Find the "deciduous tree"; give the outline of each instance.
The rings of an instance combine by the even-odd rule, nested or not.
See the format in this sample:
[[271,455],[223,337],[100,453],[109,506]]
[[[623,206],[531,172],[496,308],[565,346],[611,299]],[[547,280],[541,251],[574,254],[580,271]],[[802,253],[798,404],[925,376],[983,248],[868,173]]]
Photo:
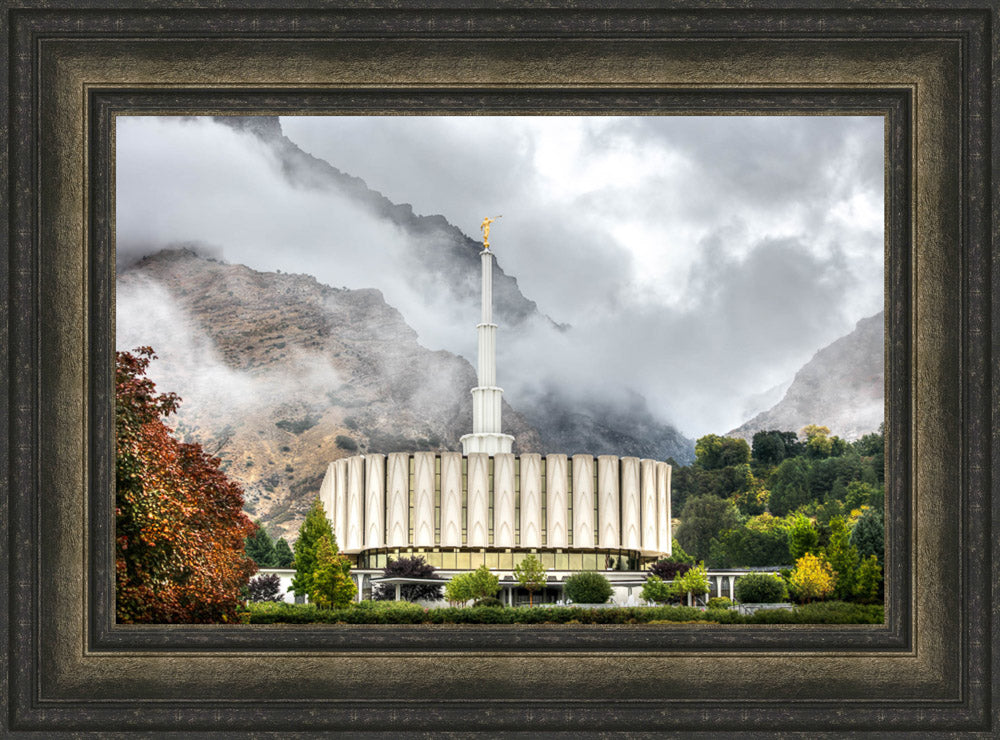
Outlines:
[[830,536],[826,551],[826,557],[836,575],[836,581],[834,595],[837,599],[848,600],[854,595],[859,563],[858,551],[850,542],[850,532],[843,518],[836,517],[830,520]]
[[529,592],[529,605],[533,607],[533,592],[544,587],[547,583],[547,572],[540,560],[533,555],[530,554],[515,566],[513,573],[519,584]]
[[259,574],[250,580],[248,587],[248,600],[252,602],[275,602],[282,601],[280,589],[280,577],[276,574]]
[[246,555],[244,541],[253,531],[253,523],[242,513],[243,491],[220,471],[220,460],[205,453],[199,445],[178,442],[162,419],[177,410],[180,399],[175,393],[159,393],[145,372],[155,355],[150,347],[140,347],[133,353],[117,352],[115,387],[116,480],[115,518],[116,534],[116,617],[119,622],[236,622],[244,589],[257,567]]
[[[437,578],[435,567],[427,563],[422,556],[406,558],[390,559],[383,570],[383,576],[388,578],[395,577],[429,579]],[[400,597],[405,600],[412,601],[424,600],[433,601],[441,598],[444,582],[439,585],[430,583],[422,584],[402,584],[400,588]],[[373,600],[395,600],[396,587],[392,584],[378,584],[375,588],[373,594]]]
[[310,583],[309,598],[321,608],[328,609],[347,606],[357,594],[357,588],[350,576],[350,564],[345,556],[337,552],[329,535],[324,534],[320,538],[315,549],[315,565]]
[[724,437],[713,434],[709,434],[699,438],[696,442],[695,452],[696,456],[695,465],[706,470],[711,470],[749,463],[750,459],[750,448],[746,441],[740,438]]
[[819,534],[812,520],[800,513],[790,518],[787,534],[788,550],[792,560],[797,560],[805,554],[817,550],[819,539]]
[[777,516],[784,516],[810,501],[812,497],[809,486],[808,475],[809,470],[807,462],[802,458],[797,457],[784,460],[775,471],[770,480],[770,487],[771,493],[768,505],[771,513]]
[[677,539],[684,548],[699,560],[703,560],[710,555],[712,539],[718,537],[719,533],[735,527],[739,521],[739,512],[731,501],[709,494],[690,498],[681,512],[681,522],[677,531]]
[[875,555],[869,555],[860,565],[855,586],[855,594],[857,599],[863,603],[874,603],[879,600],[883,585],[883,576],[882,569]]
[[811,601],[815,599],[824,599],[833,592],[836,582],[836,577],[833,569],[824,556],[808,553],[796,562],[796,566],[789,579],[790,586],[798,599],[802,601]]

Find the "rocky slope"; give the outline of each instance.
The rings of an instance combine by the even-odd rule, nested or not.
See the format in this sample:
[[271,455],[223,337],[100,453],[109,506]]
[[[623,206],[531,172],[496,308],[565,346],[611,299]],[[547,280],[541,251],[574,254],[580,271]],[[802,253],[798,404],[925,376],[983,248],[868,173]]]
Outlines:
[[[343,172],[327,162],[305,152],[283,134],[278,117],[256,116],[219,116],[215,121],[255,136],[273,151],[284,177],[299,187],[314,190],[333,190],[365,206],[371,213],[392,223],[406,236],[405,266],[413,285],[424,288],[428,302],[446,300],[461,304],[478,305],[480,293],[480,259],[481,243],[470,238],[440,215],[418,216],[409,204],[396,204],[377,191],[370,189],[364,180]],[[505,327],[514,328],[534,317],[556,326],[560,326],[540,313],[536,304],[522,294],[515,278],[507,274],[493,261],[493,291],[495,320]]]
[[796,375],[781,401],[768,410],[759,414],[727,434],[751,440],[755,432],[763,430],[797,431],[810,423],[828,426],[832,433],[848,440],[854,440],[867,433],[877,431],[884,418],[884,312],[860,321],[852,332],[820,350]]
[[[118,272],[118,348],[151,345],[159,356],[150,369],[160,389],[179,392],[183,399],[179,414],[171,422],[186,441],[197,441],[221,457],[228,473],[245,487],[247,513],[263,520],[273,534],[293,536],[331,460],[359,452],[460,449],[459,437],[471,429],[471,388],[475,383],[475,369],[464,359],[445,351],[431,351],[417,344],[415,333],[376,290],[346,290],[323,286],[310,276],[257,272],[241,265],[227,265],[183,249],[160,252]],[[516,451],[542,451],[539,436],[514,410],[504,404],[504,431],[516,436]]]

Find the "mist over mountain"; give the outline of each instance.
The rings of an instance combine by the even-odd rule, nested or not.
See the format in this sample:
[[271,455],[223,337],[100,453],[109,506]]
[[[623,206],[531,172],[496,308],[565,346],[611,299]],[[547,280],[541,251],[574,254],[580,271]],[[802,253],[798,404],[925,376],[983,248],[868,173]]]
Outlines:
[[819,350],[809,362],[799,370],[781,400],[771,408],[758,414],[727,435],[752,440],[754,432],[768,430],[797,431],[810,423],[829,427],[832,433],[850,441],[877,430],[884,420],[884,312],[859,321],[854,331]]
[[[367,185],[362,179],[343,172],[329,163],[305,152],[284,135],[278,117],[254,116],[219,116],[212,120],[237,130],[253,134],[270,148],[284,177],[296,187],[317,191],[332,191],[355,202],[375,217],[389,222],[401,232],[400,239],[406,247],[398,253],[401,260],[393,269],[403,268],[408,274],[411,286],[429,305],[446,299],[457,307],[477,306],[480,298],[480,253],[483,244],[466,235],[440,215],[417,215],[410,204],[393,202]],[[493,308],[497,322],[508,328],[518,328],[532,318],[554,327],[565,328],[540,313],[536,304],[522,294],[514,277],[507,275],[494,258],[493,263]]]
[[[421,450],[461,450],[459,438],[472,430],[471,388],[476,384],[476,372],[466,360],[450,352],[429,350],[418,343],[416,333],[378,291],[326,287],[309,275],[260,272],[178,248],[147,256],[119,270],[117,285],[117,346],[122,350],[150,344],[158,354],[149,371],[161,391],[176,391],[183,397],[179,413],[167,420],[185,441],[198,442],[223,460],[226,472],[245,488],[247,512],[277,534],[294,535],[331,461],[351,454]],[[690,457],[691,441],[652,420],[641,397],[633,396],[628,407],[615,407],[609,400],[583,402],[573,409],[554,392],[526,415],[504,398],[503,431],[515,436],[515,452],[582,452],[679,458]],[[531,419],[544,419],[544,433],[535,427]]]

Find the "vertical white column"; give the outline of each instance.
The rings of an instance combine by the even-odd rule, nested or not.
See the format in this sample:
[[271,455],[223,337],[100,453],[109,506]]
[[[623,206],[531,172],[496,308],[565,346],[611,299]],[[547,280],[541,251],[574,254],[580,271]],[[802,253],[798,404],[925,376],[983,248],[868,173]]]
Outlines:
[[[493,254],[485,248],[481,253],[481,320],[477,327],[478,335],[478,359],[477,366],[478,386],[483,389],[496,387],[496,358],[495,354],[496,336],[496,326],[492,319],[492,270]],[[498,410],[495,417],[492,413],[483,413],[493,410],[494,403],[489,403],[494,399],[485,399],[480,392],[478,399],[481,403],[473,405],[479,408],[481,416],[477,419],[474,414],[473,433],[500,433],[500,419]]]
[[414,466],[414,531],[413,544],[420,547],[435,546],[434,502],[435,494],[435,454],[431,452],[417,452],[413,454]]
[[355,551],[361,549],[363,544],[364,492],[364,456],[355,456],[347,459],[347,516],[345,549]]
[[462,543],[462,454],[457,452],[443,452],[441,456],[441,506],[440,545],[447,547],[460,547]]
[[464,454],[510,452],[514,437],[501,433],[501,409],[502,389],[496,386],[496,326],[492,319],[492,277],[493,255],[487,248],[481,252],[481,319],[477,327],[478,350],[477,361],[477,387],[472,389],[473,423],[472,433],[461,438]]
[[573,548],[591,548],[595,546],[594,497],[594,458],[590,455],[577,454],[572,457],[573,465]]
[[621,545],[630,549],[639,549],[641,545],[640,514],[640,495],[639,484],[640,462],[638,457],[623,457],[620,461],[621,533]]
[[541,547],[541,455],[536,453],[520,455],[520,473],[519,477],[520,487],[520,547]]
[[641,519],[642,531],[642,551],[658,551],[656,468],[656,461],[648,459],[642,459],[640,465],[640,492],[642,511]]
[[348,508],[347,504],[348,494],[347,490],[348,470],[348,462],[345,457],[334,462],[334,508],[336,513],[334,520],[334,532],[339,548],[346,548],[347,525],[348,519]]
[[366,474],[365,479],[365,548],[384,546],[385,477],[385,457],[380,454],[370,454],[365,457]]
[[387,460],[387,486],[386,497],[387,501],[386,544],[390,546],[407,546],[409,537],[409,453],[389,453]]
[[600,455],[598,459],[598,516],[599,534],[598,545],[602,548],[615,548],[620,546],[620,501],[619,478],[619,457],[610,455]]
[[515,459],[513,453],[497,453],[494,457],[493,486],[494,493],[493,522],[493,544],[497,547],[515,547]]
[[670,497],[671,469],[670,465],[664,462],[656,462],[656,481],[658,502],[657,509],[658,537],[659,551],[668,555],[672,553],[671,495]]
[[471,547],[486,547],[488,543],[488,496],[489,474],[488,467],[489,455],[485,453],[470,453],[467,457],[467,476],[468,488],[466,538],[466,544]]
[[335,522],[336,512],[334,504],[335,500],[335,465],[332,461],[328,465],[319,490],[319,497],[325,513],[335,531],[336,524]]
[[567,512],[567,492],[568,488],[567,477],[568,460],[565,454],[552,454],[546,456],[545,473],[546,546],[560,548],[568,546]]

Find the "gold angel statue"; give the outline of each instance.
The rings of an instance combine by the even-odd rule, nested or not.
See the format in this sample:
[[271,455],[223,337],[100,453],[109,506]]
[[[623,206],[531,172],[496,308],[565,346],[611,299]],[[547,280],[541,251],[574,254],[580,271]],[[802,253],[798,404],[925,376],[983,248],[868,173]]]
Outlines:
[[490,224],[497,219],[501,218],[503,216],[497,216],[494,220],[488,217],[484,218],[480,228],[483,232],[483,239],[484,249],[489,249],[490,247],[489,242]]

